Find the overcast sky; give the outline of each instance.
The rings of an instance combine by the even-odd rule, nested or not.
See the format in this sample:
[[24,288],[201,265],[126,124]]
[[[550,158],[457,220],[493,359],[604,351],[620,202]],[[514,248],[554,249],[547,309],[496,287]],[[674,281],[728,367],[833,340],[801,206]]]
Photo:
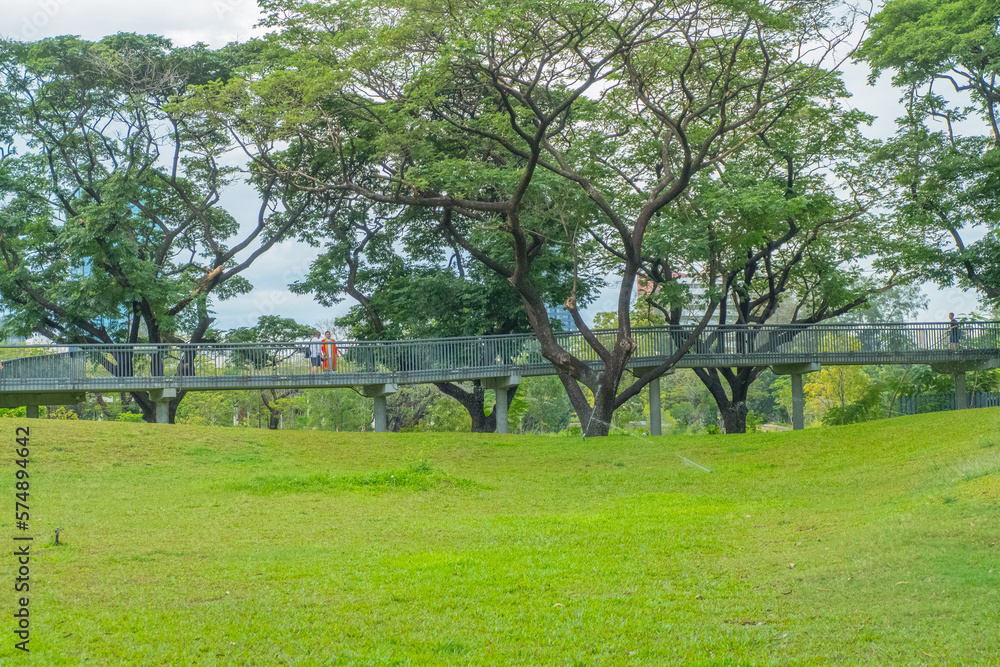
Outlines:
[[[26,40],[65,34],[74,34],[93,40],[121,31],[164,35],[180,46],[202,41],[216,48],[232,41],[244,40],[253,35],[259,11],[254,0],[32,0],[0,0],[0,35]],[[261,257],[245,275],[256,287],[252,294],[217,304],[218,326],[223,329],[252,325],[260,314],[277,314],[310,324],[322,324],[352,305],[348,300],[338,308],[327,311],[309,298],[292,295],[287,289],[288,284],[301,277],[316,252],[300,244],[288,243]],[[873,128],[874,135],[888,135],[894,130],[894,118],[898,115],[897,92],[885,81],[874,87],[867,86],[865,68],[851,66],[845,69],[845,79],[854,96],[855,106],[879,117]],[[941,290],[925,287],[931,302],[928,311],[919,318],[925,321],[944,321],[949,311],[965,313],[976,308],[975,294],[955,289]],[[238,217],[255,215],[256,203],[239,192],[225,205]],[[589,313],[615,310],[617,299],[614,293],[608,293],[589,309]]]

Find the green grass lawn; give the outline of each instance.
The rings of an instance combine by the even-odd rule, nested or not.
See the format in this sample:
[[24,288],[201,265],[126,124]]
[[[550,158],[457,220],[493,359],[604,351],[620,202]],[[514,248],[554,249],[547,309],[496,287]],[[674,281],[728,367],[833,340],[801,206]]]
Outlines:
[[[458,664],[600,665],[845,663],[850,664],[1000,664],[1000,408],[902,418],[855,426],[758,435],[588,439],[444,434],[343,434],[40,420],[31,423],[31,531],[36,537],[31,587],[33,665],[197,665]],[[14,558],[3,568],[0,664],[20,664],[26,660],[14,647]],[[1,525],[13,537],[14,454],[3,464],[9,508]],[[1,420],[11,453],[15,428],[28,420]],[[58,525],[64,547],[51,544]]]

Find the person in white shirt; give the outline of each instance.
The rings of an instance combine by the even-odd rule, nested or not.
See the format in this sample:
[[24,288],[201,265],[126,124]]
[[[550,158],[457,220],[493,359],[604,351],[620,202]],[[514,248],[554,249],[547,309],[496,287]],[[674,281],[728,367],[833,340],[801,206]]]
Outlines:
[[319,331],[314,331],[313,335],[309,342],[309,348],[308,348],[311,365],[311,374],[317,374],[323,361],[322,356],[322,342]]

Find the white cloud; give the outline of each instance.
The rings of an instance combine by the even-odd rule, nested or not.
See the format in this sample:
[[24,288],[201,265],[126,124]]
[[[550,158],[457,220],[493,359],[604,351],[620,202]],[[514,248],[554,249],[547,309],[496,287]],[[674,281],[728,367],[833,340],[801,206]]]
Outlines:
[[31,40],[71,33],[92,40],[119,32],[165,35],[179,45],[187,45],[201,41],[217,48],[233,40],[244,40],[251,36],[259,13],[255,0],[177,0],[165,1],[81,0],[0,0],[0,34],[18,39]]

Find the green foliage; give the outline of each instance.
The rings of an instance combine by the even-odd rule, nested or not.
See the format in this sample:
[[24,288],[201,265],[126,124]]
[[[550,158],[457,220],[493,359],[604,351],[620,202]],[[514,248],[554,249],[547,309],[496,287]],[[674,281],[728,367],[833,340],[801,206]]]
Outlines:
[[[226,343],[257,343],[302,341],[310,338],[315,331],[314,327],[300,324],[293,319],[270,315],[259,316],[256,326],[232,329],[224,335]],[[304,345],[298,347],[292,346],[282,350],[267,348],[266,349],[236,347],[231,354],[230,363],[237,367],[248,367],[252,368],[275,367],[281,362],[300,354],[306,349]]]
[[53,407],[55,408],[47,412],[46,418],[60,420],[78,420],[79,416],[73,409],[61,405]]
[[[873,384],[871,378],[861,366],[825,366],[818,372],[808,374],[804,387],[804,392],[807,399],[807,405],[811,412],[818,417],[835,407],[843,409],[852,404],[860,402],[865,405],[864,400]],[[881,394],[882,388],[879,388],[877,394]]]
[[[140,334],[154,342],[186,332],[199,338],[207,332],[209,294],[230,295],[248,289],[236,270],[235,254],[223,246],[240,231],[237,221],[215,204],[218,191],[232,179],[233,170],[216,162],[225,140],[188,118],[171,116],[164,108],[167,100],[188,85],[229,76],[237,46],[212,52],[202,46],[176,49],[164,38],[121,33],[94,43],[67,36],[32,43],[0,42],[0,73],[5,85],[0,105],[17,118],[15,155],[4,161],[3,192],[14,193],[5,203],[0,238],[8,260],[0,274],[0,294],[15,307],[4,323],[7,331],[26,335],[39,330],[69,339],[93,342],[135,342]],[[176,153],[177,161],[160,160]]]
[[460,403],[442,395],[433,401],[424,418],[420,420],[419,425],[420,430],[425,431],[452,432],[471,432],[471,421],[468,413]]
[[[659,324],[698,321],[705,304],[715,295],[720,301],[714,321],[721,325],[742,324],[818,323],[852,312],[883,291],[914,278],[917,273],[888,267],[884,273],[872,275],[869,264],[886,253],[888,223],[874,212],[882,196],[880,174],[864,158],[874,147],[863,131],[872,118],[851,109],[842,101],[848,96],[839,77],[822,78],[780,118],[749,143],[727,156],[723,172],[699,172],[673,206],[664,209],[646,244],[655,257],[641,282],[645,294],[637,300],[638,320]],[[746,429],[745,416],[751,399],[761,411],[775,411],[767,389],[753,389],[765,366],[727,369],[706,368],[695,371],[713,397],[728,433]],[[725,278],[717,282],[707,266],[716,266]],[[699,290],[682,289],[693,283]],[[755,344],[774,345],[766,340]]]
[[291,409],[295,412],[294,426],[301,429],[331,431],[362,431],[371,429],[372,417],[371,400],[350,389],[304,390],[300,396],[290,400]]
[[877,383],[873,383],[865,389],[861,396],[853,402],[847,405],[836,405],[832,407],[822,416],[823,425],[843,425],[869,421],[885,417],[884,394],[885,387]]
[[294,319],[271,315],[259,316],[255,326],[235,328],[227,332],[225,338],[226,342],[235,343],[268,342],[288,342],[310,337],[315,331],[314,327],[298,323]]
[[[889,0],[871,20],[871,35],[857,54],[872,66],[871,81],[889,70],[906,106],[906,115],[900,119],[897,133],[874,158],[897,186],[887,192],[898,239],[896,250],[885,257],[886,263],[913,267],[940,284],[976,288],[984,300],[995,303],[1000,297],[1000,265],[998,261],[998,194],[1000,190],[1000,89],[996,75],[1000,68],[1000,35],[996,18],[1000,9],[997,0]],[[985,124],[986,132],[980,135],[965,128],[975,127],[975,120]]]
[[518,433],[549,433],[560,432],[567,428],[573,413],[571,404],[561,383],[556,376],[524,377],[509,409],[510,421]]
[[233,417],[237,410],[237,406],[244,393],[258,394],[254,392],[205,391],[201,392],[190,392],[180,404],[176,412],[175,423],[210,426],[230,426],[234,423]]
[[[709,306],[726,296],[721,287],[747,262],[745,250],[775,237],[776,216],[839,217],[823,186],[790,196],[778,178],[740,167],[765,128],[774,128],[774,155],[787,154],[796,140],[778,127],[803,127],[798,140],[839,144],[862,119],[824,102],[843,93],[836,76],[814,64],[823,58],[798,48],[803,43],[837,46],[850,29],[832,2],[714,2],[691,9],[693,20],[678,20],[674,6],[655,4],[636,12],[612,2],[516,1],[485,7],[474,3],[304,2],[264,1],[270,57],[242,77],[204,87],[183,106],[241,141],[265,172],[308,193],[323,193],[323,215],[312,215],[318,229],[329,227],[330,249],[301,288],[331,302],[349,293],[360,303],[349,324],[393,336],[433,325],[433,331],[523,325],[506,321],[507,304],[521,302],[546,357],[557,364],[575,411],[598,435],[610,428],[614,413],[640,386],[619,390],[631,348],[625,339],[589,350],[607,357],[600,374],[554,337],[544,307],[556,303],[583,305],[595,275],[620,275],[620,304],[629,304],[635,278],[655,259],[660,270],[694,262],[710,284]],[[844,291],[828,252],[814,255],[828,274],[832,299]],[[494,274],[496,298],[484,301],[490,281],[475,281],[474,271]],[[815,131],[823,115],[843,122],[830,133]],[[821,181],[827,169],[815,166],[801,180]],[[697,182],[698,211],[682,195]],[[708,233],[716,210],[734,211]],[[484,306],[500,308],[483,319]]]
[[689,423],[689,418],[695,411],[695,409],[691,403],[683,402],[671,406],[669,413],[675,420],[680,422]]
[[578,438],[583,436],[583,429],[579,423],[573,423],[566,426],[568,427],[559,432],[560,437],[561,436],[573,438]]
[[[26,418],[27,412],[27,408],[23,406],[13,408],[0,408],[0,418],[22,419]],[[45,406],[39,406],[39,417],[43,416],[45,408]]]
[[903,87],[924,83],[951,75],[964,83],[971,83],[970,94],[980,103],[995,104],[999,101],[991,96],[989,86],[978,86],[974,83],[989,72],[995,72],[1000,62],[1000,41],[996,18],[1000,13],[1000,4],[995,0],[889,0],[870,21],[871,35],[858,54],[872,65],[872,80],[885,70],[893,71],[895,85]]
[[[284,194],[277,180],[237,166],[223,156],[232,148],[228,135],[185,112],[171,108],[170,102],[191,86],[229,80],[234,68],[248,64],[258,46],[231,45],[215,51],[200,45],[181,49],[162,37],[121,33],[93,42],[67,35],[28,43],[0,40],[0,251],[6,259],[0,266],[0,298],[8,312],[3,321],[4,333],[26,335],[37,332],[57,340],[88,343],[197,342],[214,339],[212,309],[215,301],[248,292],[251,286],[241,275],[261,254],[292,231],[311,197]],[[262,199],[255,223],[241,223],[219,205],[221,193],[236,181],[250,181]],[[156,409],[145,391],[132,396],[148,420]],[[131,372],[126,365],[108,363],[108,373]],[[172,400],[171,415],[180,398]]]
[[120,422],[133,423],[142,423],[144,420],[142,414],[131,413],[122,413],[117,417],[116,421]]

